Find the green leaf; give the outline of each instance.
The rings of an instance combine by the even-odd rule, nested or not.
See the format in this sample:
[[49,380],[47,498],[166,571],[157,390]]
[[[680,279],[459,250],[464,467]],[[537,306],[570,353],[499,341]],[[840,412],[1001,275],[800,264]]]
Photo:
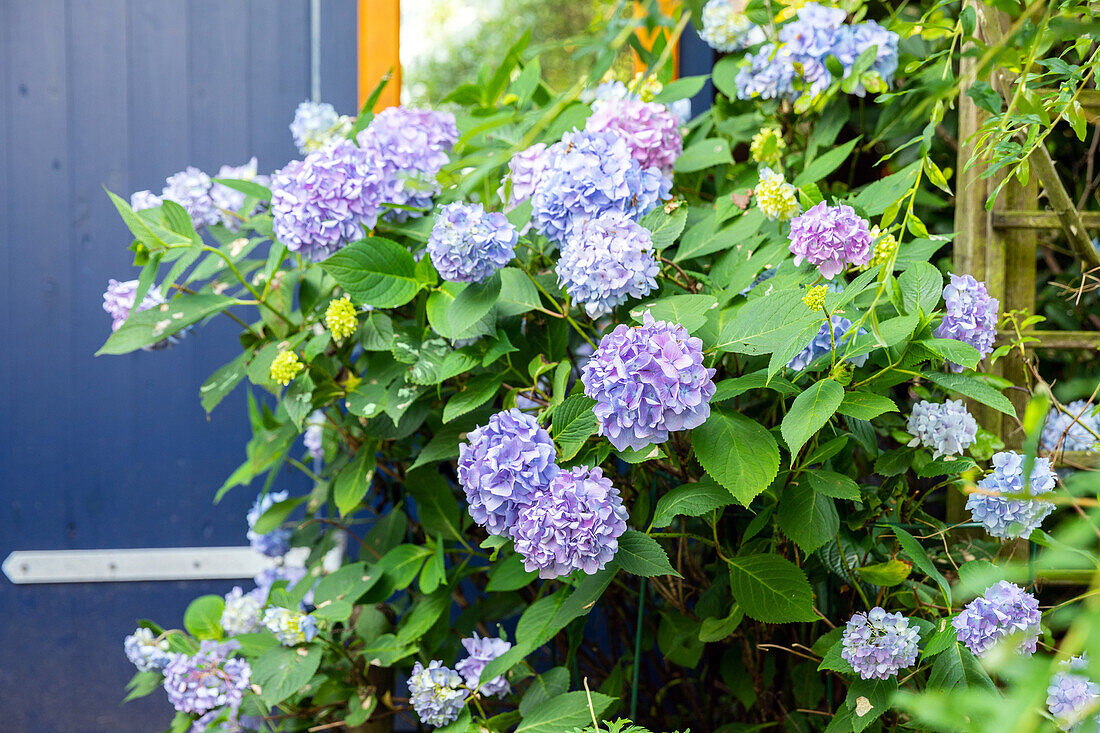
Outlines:
[[855,569],[860,579],[873,585],[885,587],[890,587],[898,585],[908,577],[911,571],[910,564],[897,559],[893,559],[883,562],[865,565]]
[[563,694],[568,690],[569,682],[569,673],[567,667],[553,667],[542,674],[536,676],[524,694],[519,705],[519,711],[522,715],[526,716],[540,703]]
[[502,284],[501,275],[495,274],[483,283],[469,283],[458,293],[448,309],[447,317],[453,332],[464,333],[478,323],[490,310],[497,301],[501,291]]
[[695,257],[699,257],[735,247],[756,233],[761,227],[765,220],[759,209],[754,208],[744,213],[730,226],[720,230],[717,220],[714,216],[708,216],[694,225],[684,234],[673,258],[674,263]]
[[925,347],[941,358],[969,369],[974,369],[981,359],[981,355],[976,348],[965,342],[953,339],[932,338],[920,340],[915,342]]
[[307,647],[290,647],[278,646],[271,648],[252,663],[252,681],[260,687],[260,697],[268,706],[274,706],[297,693],[308,693],[305,688],[319,667],[323,654],[320,648],[312,645]]
[[819,181],[839,167],[848,157],[861,138],[858,137],[842,145],[833,148],[811,161],[799,175],[793,181],[794,187],[799,187],[809,183],[814,183]]
[[921,376],[947,390],[952,391],[972,399],[1012,417],[1016,419],[1016,411],[1011,402],[1002,394],[985,382],[973,377],[962,374],[931,372],[923,372]]
[[501,386],[505,375],[499,371],[474,377],[466,383],[463,390],[453,395],[447,403],[443,412],[443,420],[445,424],[479,407],[492,399]]
[[270,201],[272,194],[269,188],[250,180],[229,179],[221,178],[214,178],[213,182],[218,183],[231,189],[265,202]]
[[958,687],[967,689],[972,688],[992,690],[996,688],[976,657],[956,641],[937,655],[929,674],[927,688],[934,689],[952,690]]
[[650,577],[662,575],[670,575],[674,577],[682,577],[672,567],[664,550],[652,537],[633,529],[627,529],[618,540],[619,547],[615,558],[621,568],[626,572],[643,577]]
[[577,691],[558,695],[533,706],[516,728],[514,733],[564,733],[575,728],[582,728],[591,722],[593,712],[598,717],[615,701],[612,697],[599,693],[589,693]]
[[347,395],[345,402],[348,412],[358,417],[369,419],[381,414],[385,409],[388,398],[388,389],[381,384],[364,381],[357,385],[353,391]]
[[668,526],[676,516],[697,517],[733,503],[733,498],[730,491],[719,485],[709,476],[704,476],[700,481],[681,485],[665,494],[658,500],[652,525],[659,528]]
[[709,78],[709,74],[680,77],[665,86],[653,99],[654,102],[665,104],[679,100],[693,97],[701,91]]
[[134,675],[126,687],[128,693],[122,702],[125,702],[149,695],[155,690],[163,687],[164,678],[163,674],[157,671],[149,671],[147,672],[139,672]]
[[395,589],[400,590],[408,587],[420,571],[424,563],[433,552],[423,545],[402,544],[395,547],[385,554],[377,563],[377,567],[384,572],[387,577],[393,581]]
[[753,355],[769,353],[787,344],[816,322],[824,320],[821,315],[810,310],[802,301],[802,290],[797,288],[774,292],[766,297],[756,298],[744,304],[723,328],[715,346],[718,351],[731,351]]
[[858,679],[852,682],[846,698],[846,706],[850,712],[852,729],[853,733],[859,733],[884,713],[889,707],[890,700],[898,688],[896,677],[885,680],[872,679],[868,680]]
[[235,302],[234,298],[211,294],[182,294],[174,297],[165,304],[142,311],[133,312],[122,326],[110,336],[96,354],[124,354],[158,342],[171,336],[201,320],[224,310]]
[[898,284],[901,291],[903,307],[908,314],[922,313],[929,316],[935,309],[939,302],[943,288],[942,276],[938,269],[926,262],[916,262],[898,277]]
[[240,383],[246,374],[248,362],[251,356],[251,352],[246,350],[232,360],[215,371],[200,387],[200,398],[203,409],[209,413]]
[[728,141],[722,138],[707,138],[694,143],[686,149],[676,161],[673,168],[676,173],[686,173],[698,171],[718,165],[732,164],[732,157]]
[[715,63],[712,69],[712,79],[715,86],[723,95],[732,100],[737,99],[738,88],[736,82],[736,78],[740,71],[740,59],[738,55],[727,55]]
[[641,218],[639,222],[645,228],[650,231],[654,248],[659,251],[663,250],[673,245],[684,229],[687,218],[687,206],[682,206],[670,214],[666,214],[663,207],[658,207]]
[[716,391],[711,401],[714,404],[728,400],[754,389],[767,388],[784,395],[796,394],[801,390],[784,377],[769,377],[765,369],[745,375],[720,381],[716,385]]
[[744,506],[748,506],[754,498],[768,487],[777,475],[780,457],[775,439],[769,431],[750,418],[724,410],[714,409],[706,423],[692,431],[692,445],[702,467]]
[[537,573],[525,569],[522,556],[515,554],[511,554],[502,562],[498,562],[490,573],[489,581],[486,588],[490,592],[501,592],[515,590],[526,586],[537,578]]
[[559,459],[564,462],[574,457],[589,437],[596,433],[598,425],[593,409],[595,401],[585,395],[572,395],[553,411],[551,430],[553,437],[559,448]]
[[788,560],[776,554],[741,555],[730,559],[730,589],[732,595],[746,615],[758,621],[769,623],[807,622],[817,620],[818,616],[813,609],[813,593],[803,571]]
[[184,628],[196,638],[201,640],[214,639],[220,639],[223,635],[223,630],[221,624],[221,616],[225,606],[223,597],[215,595],[203,595],[193,600],[188,606],[184,614]]
[[808,440],[827,423],[842,402],[844,395],[844,388],[833,379],[823,379],[814,383],[794,399],[788,414],[782,419],[781,432],[788,445],[792,456],[796,456]]
[[776,519],[779,526],[787,536],[791,539],[806,553],[810,553],[835,537],[839,528],[840,521],[833,499],[815,492],[810,481],[787,484],[777,510]]
[[496,305],[501,316],[516,316],[542,306],[541,299],[537,288],[528,275],[518,268],[506,267],[498,271],[500,278],[501,285]]
[[714,296],[699,294],[685,294],[672,296],[653,301],[631,310],[630,315],[637,322],[642,322],[646,312],[650,313],[655,320],[677,323],[683,326],[689,333],[693,333],[703,326],[707,320],[707,313],[718,306],[718,301]]
[[700,625],[698,635],[699,640],[705,643],[717,642],[726,638],[736,631],[744,615],[739,606],[734,604],[729,614],[724,618],[707,617],[703,619]]
[[870,420],[888,412],[898,412],[897,406],[890,398],[874,393],[859,390],[845,393],[842,402],[836,409],[839,414],[859,420]]
[[361,447],[349,463],[344,466],[334,480],[333,495],[336,507],[342,516],[346,516],[357,507],[370,488],[375,468],[375,458],[374,449],[368,445]]
[[869,217],[881,215],[890,206],[901,199],[912,187],[921,168],[921,161],[917,160],[898,172],[873,182],[861,190],[849,203],[861,210]]
[[403,305],[411,300],[422,287],[416,276],[416,263],[406,248],[390,240],[380,237],[369,237],[350,244],[323,261],[320,266],[336,280],[343,289],[348,292],[356,303],[366,304],[379,308],[391,308]]
[[819,469],[815,469],[804,472],[810,485],[817,493],[837,499],[859,501],[861,496],[858,484],[848,476],[831,471]]
[[947,606],[951,607],[951,589],[946,579],[935,566],[928,554],[916,538],[906,530],[894,525],[892,529],[903,550],[917,567],[928,576],[935,580],[945,599]]
[[280,526],[294,509],[305,501],[307,497],[293,497],[288,499],[275,503],[262,514],[256,521],[252,529],[258,534],[267,534]]
[[461,537],[460,509],[456,498],[446,479],[433,467],[409,471],[404,482],[404,486],[412,496],[416,503],[417,515],[423,528],[430,534],[438,538],[457,540]]
[[403,624],[397,633],[397,642],[403,645],[412,643],[418,640],[433,627],[450,607],[452,603],[451,592],[449,588],[444,587],[429,595],[418,599],[404,620]]
[[318,582],[314,591],[314,602],[319,608],[334,601],[343,601],[353,605],[376,584],[383,574],[381,570],[373,566],[368,567],[363,561],[342,566],[337,570],[322,577]]

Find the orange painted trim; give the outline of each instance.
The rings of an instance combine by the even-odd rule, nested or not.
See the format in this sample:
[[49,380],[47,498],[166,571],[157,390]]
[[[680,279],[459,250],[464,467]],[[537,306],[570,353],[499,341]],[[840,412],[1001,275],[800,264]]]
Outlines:
[[400,56],[400,0],[358,0],[358,96],[360,108],[383,76],[392,71],[392,77],[375,105],[375,111],[400,104],[401,77]]
[[[639,28],[637,34],[644,47],[651,49],[659,32],[664,32],[667,38],[670,32],[668,29],[650,31],[644,28]],[[681,0],[658,0],[658,5],[662,13],[673,18],[675,12],[681,4]],[[678,41],[672,50],[672,80],[679,77],[679,46]],[[635,52],[634,57],[634,69],[636,73],[645,71],[646,67]],[[635,2],[635,16],[645,17],[645,11],[639,2]]]

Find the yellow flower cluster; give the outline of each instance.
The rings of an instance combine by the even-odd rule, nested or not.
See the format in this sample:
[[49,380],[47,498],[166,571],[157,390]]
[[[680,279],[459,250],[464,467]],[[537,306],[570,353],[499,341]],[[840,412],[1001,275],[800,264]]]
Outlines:
[[763,214],[771,220],[789,220],[800,212],[800,208],[795,187],[786,182],[783,175],[765,167],[761,170],[759,183],[754,190],[758,206]]
[[289,385],[305,368],[295,351],[291,350],[286,351],[281,351],[272,362],[270,369],[270,376],[272,380],[284,386]]
[[352,303],[349,294],[345,294],[342,298],[331,301],[327,308],[325,315],[325,322],[336,340],[342,340],[353,334],[358,326],[356,307]]
[[629,91],[637,95],[643,102],[651,102],[655,96],[661,92],[663,88],[662,83],[653,75],[647,76],[643,82],[642,77],[642,72],[637,72],[629,86]]
[[803,303],[812,310],[823,310],[825,301],[828,290],[826,284],[809,288],[806,295],[802,299]]
[[753,136],[750,145],[750,155],[754,161],[777,169],[781,165],[782,156],[787,146],[780,129],[773,127],[764,127]]
[[871,234],[875,241],[872,255],[866,265],[860,269],[866,270],[878,265],[885,265],[894,255],[898,248],[898,243],[895,237],[889,233],[884,233],[876,226],[871,228]]

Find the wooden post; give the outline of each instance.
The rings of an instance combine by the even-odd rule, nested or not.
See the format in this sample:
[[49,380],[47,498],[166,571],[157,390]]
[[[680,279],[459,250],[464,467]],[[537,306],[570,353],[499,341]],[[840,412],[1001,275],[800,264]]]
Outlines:
[[400,104],[401,72],[399,51],[400,45],[400,0],[358,0],[358,94],[360,107],[364,104],[368,96],[385,74],[392,72],[392,76],[374,108],[375,111]]

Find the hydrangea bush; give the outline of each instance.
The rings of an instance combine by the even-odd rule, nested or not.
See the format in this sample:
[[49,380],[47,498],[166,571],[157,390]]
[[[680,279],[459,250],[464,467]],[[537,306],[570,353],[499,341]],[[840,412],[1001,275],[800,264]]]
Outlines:
[[[253,427],[240,465],[217,491],[257,491],[241,535],[272,564],[251,583],[193,601],[179,625],[142,622],[122,647],[137,669],[131,695],[164,690],[177,712],[172,731],[326,730],[392,723],[471,731],[565,732],[624,715],[658,730],[733,731],[765,728],[846,733],[885,728],[986,729],[982,711],[1029,673],[1037,680],[1013,711],[1061,725],[1081,718],[1096,693],[1086,670],[1064,671],[1052,651],[1078,598],[1047,604],[1034,573],[1096,556],[1073,549],[1095,533],[1057,529],[1088,514],[1089,474],[1055,473],[1058,451],[1087,447],[1097,420],[1086,404],[1051,405],[1048,393],[992,375],[1000,307],[974,273],[953,272],[945,255],[952,235],[942,152],[930,126],[896,131],[888,89],[936,84],[903,69],[935,51],[950,57],[972,41],[963,21],[909,9],[871,20],[873,7],[709,2],[702,14],[703,38],[728,55],[715,66],[716,104],[686,121],[674,111],[704,80],[670,78],[668,46],[640,50],[648,71],[630,84],[604,81],[604,72],[642,24],[679,34],[688,16],[613,14],[589,46],[593,73],[565,92],[549,89],[522,40],[503,66],[447,97],[448,112],[399,108],[345,118],[327,104],[302,103],[290,127],[302,158],[225,168],[213,180],[195,168],[169,176],[163,192],[112,198],[133,234],[137,277],[108,284],[105,355],[169,347],[212,318],[232,319],[240,329],[241,354],[216,370],[200,391],[204,410],[244,401]],[[1013,451],[980,423],[980,407],[1014,419]],[[927,722],[962,699],[966,723]],[[1072,632],[1056,654],[1080,654],[1087,634]],[[874,156],[858,147],[864,134],[879,142]]]

